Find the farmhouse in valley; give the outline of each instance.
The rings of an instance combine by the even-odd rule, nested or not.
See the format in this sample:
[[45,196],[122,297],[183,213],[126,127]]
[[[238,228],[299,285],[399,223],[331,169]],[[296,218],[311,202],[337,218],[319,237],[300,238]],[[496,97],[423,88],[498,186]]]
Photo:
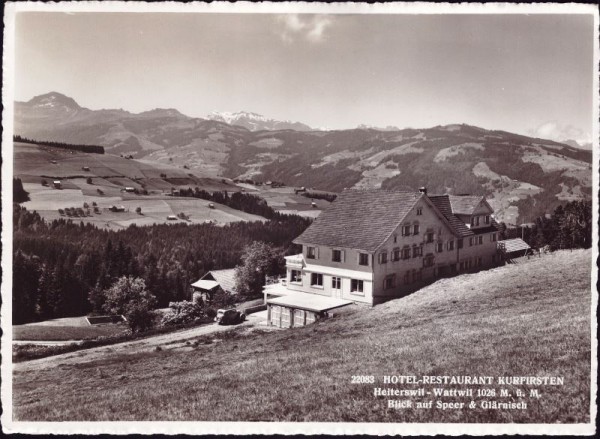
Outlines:
[[[293,297],[298,297],[298,303],[305,302],[307,294],[311,294],[312,302],[318,305],[320,296],[329,299],[322,305],[330,307],[356,302],[372,305],[409,293],[440,277],[492,267],[500,262],[497,253],[497,226],[492,217],[493,210],[484,196],[428,195],[425,187],[418,192],[403,192],[384,190],[346,190],[293,242],[302,245],[302,253],[286,257],[286,278],[284,282],[264,287],[265,299],[269,307],[269,320],[275,315],[279,320],[275,324],[282,322],[281,312],[287,313],[283,326],[292,326],[295,312]],[[285,310],[279,303],[283,295],[290,302]]]

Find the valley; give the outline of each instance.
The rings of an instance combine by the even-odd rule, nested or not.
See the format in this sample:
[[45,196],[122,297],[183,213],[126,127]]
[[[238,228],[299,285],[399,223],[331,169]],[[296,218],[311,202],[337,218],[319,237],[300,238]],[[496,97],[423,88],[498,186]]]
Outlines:
[[[80,106],[74,100],[58,93],[49,93],[15,105],[15,133],[31,138],[103,145],[109,154],[131,155],[138,163],[161,169],[178,169],[183,178],[189,178],[186,172],[212,179],[250,179],[257,182],[280,181],[289,186],[304,186],[338,193],[345,188],[382,188],[413,191],[425,185],[431,193],[484,194],[496,210],[496,219],[511,225],[532,221],[566,201],[591,199],[591,152],[553,141],[461,124],[456,124],[423,129],[384,129],[363,128],[327,131],[311,130],[306,126],[295,129],[277,129],[282,125],[271,124],[268,131],[238,121],[242,116],[256,124],[265,118],[247,113],[202,119],[188,117],[173,109],[157,109],[136,114],[120,110],[91,110]],[[158,189],[167,190],[172,183],[155,180],[149,175],[138,175]]]
[[[63,218],[86,222],[102,228],[118,230],[133,224],[140,226],[144,225],[181,223],[196,224],[210,223],[221,225],[238,221],[266,221],[263,217],[202,199],[178,196],[179,189],[197,188],[210,192],[246,192],[258,195],[266,200],[269,206],[282,213],[295,214],[315,218],[329,202],[316,199],[313,206],[311,200],[295,193],[294,188],[273,188],[263,185],[238,185],[229,179],[198,176],[199,172],[171,164],[142,160],[129,159],[111,154],[95,154],[71,151],[52,147],[14,142],[14,176],[21,179],[30,199],[22,204],[26,209],[37,212],[48,221]],[[75,216],[59,212],[68,208],[82,209]],[[114,211],[113,207],[123,208],[123,211]],[[60,188],[55,187],[55,181],[60,181]]]

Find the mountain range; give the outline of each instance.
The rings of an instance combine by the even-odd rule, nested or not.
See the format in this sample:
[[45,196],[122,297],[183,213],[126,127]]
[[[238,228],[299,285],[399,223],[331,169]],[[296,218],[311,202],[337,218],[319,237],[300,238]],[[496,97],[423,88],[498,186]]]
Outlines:
[[15,134],[35,139],[101,145],[110,153],[132,155],[136,158],[193,169],[197,174],[263,181],[269,180],[330,191],[373,187],[413,190],[425,185],[431,193],[469,193],[486,195],[494,208],[498,219],[513,224],[531,220],[566,201],[591,198],[591,152],[563,143],[462,124],[448,125],[422,129],[376,129],[364,126],[358,129],[319,131],[302,124],[297,128],[291,128],[296,123],[276,121],[251,113],[213,113],[211,119],[190,118],[173,109],[156,109],[137,114],[120,109],[108,110],[92,110],[79,106],[73,99],[58,93],[49,93],[15,105]]

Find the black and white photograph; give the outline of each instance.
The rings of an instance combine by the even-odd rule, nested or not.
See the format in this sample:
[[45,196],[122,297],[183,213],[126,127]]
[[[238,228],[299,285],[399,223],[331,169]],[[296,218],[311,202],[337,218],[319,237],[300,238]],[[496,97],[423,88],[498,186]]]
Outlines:
[[596,431],[598,200],[598,6],[587,4],[279,3],[7,2],[4,11],[2,147],[2,428],[4,433],[383,434],[516,434],[593,435]]

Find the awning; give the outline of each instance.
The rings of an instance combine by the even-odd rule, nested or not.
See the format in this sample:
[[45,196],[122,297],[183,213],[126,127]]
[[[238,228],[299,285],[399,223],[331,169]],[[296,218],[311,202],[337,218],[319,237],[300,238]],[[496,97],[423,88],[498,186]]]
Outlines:
[[213,280],[203,280],[201,279],[191,284],[192,287],[197,288],[204,290],[211,290],[220,285],[219,284],[219,283]]
[[354,302],[346,300],[320,296],[315,294],[306,293],[304,294],[291,295],[267,300],[267,304],[276,305],[297,309],[299,309],[316,312],[322,312],[352,304]]

